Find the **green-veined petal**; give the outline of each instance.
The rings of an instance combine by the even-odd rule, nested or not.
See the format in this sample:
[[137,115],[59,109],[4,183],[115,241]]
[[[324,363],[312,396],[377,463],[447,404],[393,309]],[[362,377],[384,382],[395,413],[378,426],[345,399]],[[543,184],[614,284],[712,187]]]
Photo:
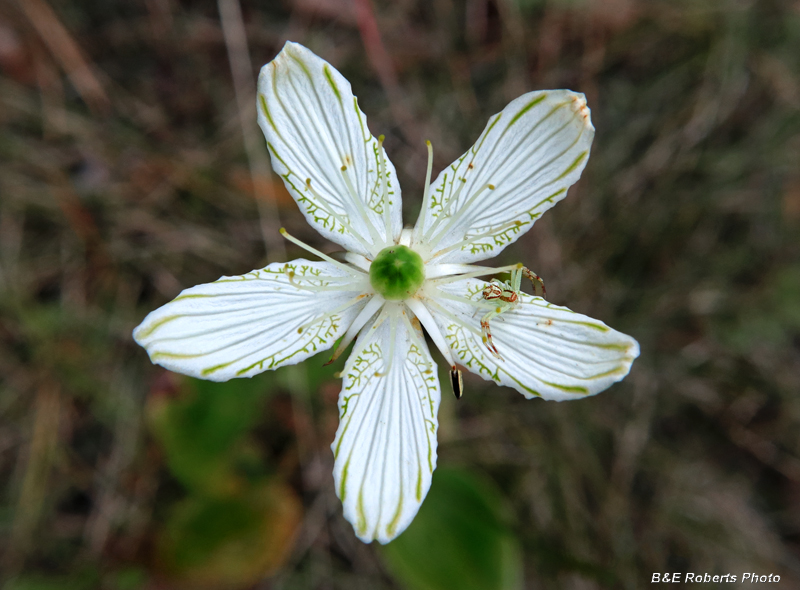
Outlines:
[[228,277],[187,289],[172,301],[150,313],[134,331],[134,339],[147,350],[152,362],[173,371],[208,380],[223,381],[236,377],[250,377],[266,370],[297,363],[332,346],[345,331],[366,301],[367,276],[357,271],[350,274],[332,264],[299,259],[289,263],[275,263],[242,276]]
[[345,367],[343,386],[339,401],[340,423],[332,448],[335,458],[334,476],[337,494],[343,503],[344,515],[352,524],[358,537],[367,543],[375,539],[384,544],[401,533],[412,521],[428,491],[436,461],[437,415],[440,393],[437,371],[418,324],[401,303],[387,303],[374,324],[363,330]]
[[577,181],[588,159],[594,132],[584,95],[566,90],[548,90],[528,93],[514,100],[501,112],[493,116],[474,146],[441,173],[432,185],[414,232],[414,240],[425,260],[437,263],[470,263],[494,256],[528,230],[539,216],[565,196],[569,187]]
[[[519,305],[490,320],[492,340],[503,360],[493,357],[482,340],[480,321],[486,309],[476,311],[475,306],[450,299],[438,298],[429,307],[443,331],[454,355],[466,368],[484,378],[516,389],[528,398],[537,397],[558,401],[581,398],[599,393],[627,375],[634,360],[639,354],[639,346],[636,340],[607,326],[602,322],[553,304],[541,298],[521,293]],[[448,294],[481,301],[485,282],[468,279],[438,286]]]
[[[400,190],[394,167],[368,129],[366,117],[359,108],[348,81],[332,66],[301,45],[288,41],[276,58],[262,68],[258,82],[258,121],[265,135],[274,170],[281,176],[309,222],[324,236],[349,250],[373,258],[389,240],[394,242],[402,227]],[[388,214],[384,210],[387,199],[389,203]]]

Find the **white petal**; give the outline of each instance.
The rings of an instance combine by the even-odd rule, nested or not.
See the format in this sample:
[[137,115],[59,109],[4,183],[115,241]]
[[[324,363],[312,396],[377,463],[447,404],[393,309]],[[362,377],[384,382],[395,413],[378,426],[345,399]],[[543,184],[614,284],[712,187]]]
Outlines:
[[[502,358],[498,359],[489,352],[480,334],[480,321],[486,310],[478,310],[470,304],[439,298],[430,306],[434,316],[446,334],[453,353],[466,368],[484,378],[516,389],[528,398],[537,397],[552,400],[576,399],[599,393],[627,375],[634,360],[639,354],[639,345],[633,338],[610,328],[602,322],[553,304],[541,298],[521,293],[519,305],[490,320],[492,340]],[[480,301],[485,281],[465,280],[439,286],[448,294]],[[450,315],[442,312],[443,307]]]
[[428,249],[424,259],[436,263],[469,263],[495,256],[529,229],[538,217],[566,195],[567,189],[577,181],[587,161],[594,133],[584,95],[565,90],[548,90],[528,93],[514,100],[501,113],[494,115],[473,147],[441,173],[431,187],[428,202],[424,204],[415,231],[415,241],[419,250]]
[[[336,69],[302,45],[288,41],[276,58],[262,68],[258,82],[258,120],[266,138],[274,169],[282,178],[308,220],[322,235],[352,251],[373,258],[387,241],[394,242],[402,227],[400,189],[392,163],[386,157],[384,177],[388,183],[389,215],[384,214],[384,178],[380,178],[380,154],[378,141],[372,136],[349,83]],[[345,179],[346,174],[350,180],[350,187]]]
[[266,370],[297,363],[330,347],[344,333],[367,299],[363,293],[367,286],[366,279],[354,276],[329,263],[299,259],[289,263],[275,263],[242,276],[222,277],[215,282],[196,286],[185,290],[171,302],[150,313],[134,331],[134,339],[148,351],[151,361],[173,371],[208,380],[223,381],[236,377],[250,377]]
[[436,461],[437,414],[440,398],[437,372],[418,324],[409,322],[409,313],[402,304],[387,303],[375,324],[362,332],[345,367],[343,386],[339,401],[340,423],[332,448],[335,458],[334,476],[337,494],[342,501],[345,517],[353,525],[358,537],[367,543],[375,539],[386,544],[402,532],[412,521],[428,491]]

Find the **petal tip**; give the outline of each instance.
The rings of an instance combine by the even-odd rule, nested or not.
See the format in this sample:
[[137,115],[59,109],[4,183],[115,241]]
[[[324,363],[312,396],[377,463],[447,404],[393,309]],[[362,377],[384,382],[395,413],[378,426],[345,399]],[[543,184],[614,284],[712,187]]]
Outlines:
[[591,111],[588,107],[586,98],[583,93],[572,93],[572,102],[571,106],[573,111],[580,119],[582,121],[584,126],[594,131],[593,125],[591,121]]
[[632,344],[629,350],[631,358],[631,365],[634,360],[640,356],[640,346],[637,340],[629,336]]

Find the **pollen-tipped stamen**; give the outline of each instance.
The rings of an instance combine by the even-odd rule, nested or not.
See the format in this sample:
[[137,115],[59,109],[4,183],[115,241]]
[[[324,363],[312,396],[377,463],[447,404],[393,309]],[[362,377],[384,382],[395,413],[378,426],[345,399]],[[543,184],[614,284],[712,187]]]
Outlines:
[[423,351],[425,350],[424,345],[419,336],[416,329],[413,326],[407,314],[401,312],[403,321],[409,333],[409,337],[414,345],[418,348],[419,356],[425,361],[426,367],[425,371],[431,371],[434,366],[429,354],[426,356]]
[[397,309],[395,308],[393,313],[386,312],[390,320],[389,350],[388,359],[384,356],[384,367],[382,372],[376,372],[376,376],[383,377],[387,376],[391,370],[393,363],[396,345],[397,336]]
[[479,267],[476,271],[462,274],[441,277],[441,278],[430,279],[429,282],[435,285],[447,284],[464,279],[474,278],[482,276],[498,274],[515,270],[519,270],[525,267],[520,263],[494,268],[488,267]]
[[425,224],[425,222],[430,204],[430,190],[433,161],[433,156],[432,143],[428,140],[426,140],[426,144],[428,155],[426,174],[423,196],[422,205],[419,218],[414,229],[414,241],[415,243],[420,241],[420,233]]
[[280,232],[283,237],[302,248],[311,253],[334,265],[338,268],[357,278],[363,278],[366,273],[354,267],[342,263],[335,260],[329,256],[324,254],[318,250],[306,244],[288,233],[285,228],[281,228]]
[[443,201],[442,205],[442,209],[431,227],[424,233],[424,240],[430,242],[432,236],[438,229],[441,223],[448,221],[453,213],[453,209],[456,205],[462,191],[467,183],[467,174],[471,171],[475,169],[471,162],[463,176],[454,178],[451,182],[451,186],[456,180],[460,181],[459,185],[447,200],[447,205],[445,209]]
[[306,187],[317,200],[314,205],[332,217],[348,230],[351,235],[364,247],[366,251],[371,251],[373,245],[368,242],[355,230],[347,217],[337,214],[327,203],[327,199],[321,196],[319,192],[312,186],[311,179],[307,178],[305,182]]
[[432,236],[438,229],[442,223],[447,221],[452,213],[452,210],[456,205],[461,192],[466,184],[466,176],[459,178],[460,182],[454,193],[450,195],[445,206],[444,202],[442,202],[442,207],[431,227],[427,229],[423,237],[423,241],[430,242]]
[[487,190],[495,190],[495,185],[488,183],[484,185],[469,198],[454,214],[450,216],[445,226],[435,236],[430,239],[430,243],[437,244],[443,236],[454,227],[463,216],[468,211],[472,208],[472,204]]
[[[352,291],[360,290],[363,286],[361,276],[359,281],[354,283],[350,277],[328,277],[322,278],[318,276],[309,277],[309,276],[298,275],[295,271],[286,266],[283,271],[292,286],[298,289],[313,292]],[[318,285],[313,283],[303,284],[302,281],[317,281]],[[327,282],[334,284],[319,284]],[[340,281],[344,281],[343,285]]]
[[455,364],[449,347],[444,336],[435,320],[423,302],[417,299],[412,298],[405,301],[406,304],[416,317],[427,332],[434,344],[439,350],[448,364],[452,366]]
[[322,316],[315,318],[297,328],[297,333],[300,334],[304,333],[308,328],[333,316],[338,314],[369,295],[361,294],[341,305],[326,313]]
[[355,318],[335,349],[329,361],[325,365],[333,363],[345,350],[368,321],[380,310],[384,303],[381,298],[372,297],[366,304]]
[[382,194],[382,203],[385,231],[388,241],[393,238],[392,234],[391,213],[389,200],[388,183],[388,178],[386,173],[385,154],[383,147],[385,136],[381,134],[378,139],[379,165],[379,181],[381,182]]
[[501,225],[488,231],[463,240],[432,254],[429,260],[433,260],[433,259],[455,250],[459,250],[471,244],[487,238],[492,238],[496,236],[500,233],[512,228],[522,226],[526,223],[518,220],[514,220]]
[[381,238],[370,220],[363,203],[355,189],[348,173],[348,167],[344,164],[341,168],[342,175],[352,200],[359,212],[368,230],[373,241],[373,248],[379,247],[388,243]]
[[451,320],[454,323],[467,330],[477,336],[481,337],[481,331],[476,328],[469,323],[452,313],[434,300],[432,299],[428,299],[427,304],[435,308],[437,312]]

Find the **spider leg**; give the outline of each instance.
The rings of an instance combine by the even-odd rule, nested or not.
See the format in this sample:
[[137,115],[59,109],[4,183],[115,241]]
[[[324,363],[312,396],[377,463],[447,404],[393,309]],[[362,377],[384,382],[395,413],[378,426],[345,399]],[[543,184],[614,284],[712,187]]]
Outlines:
[[544,283],[542,279],[536,274],[531,271],[527,268],[523,266],[522,272],[531,282],[533,286],[535,295],[546,299],[546,291]]
[[484,344],[492,355],[501,360],[503,360],[497,349],[493,343],[489,322],[494,317],[500,315],[501,311],[497,311],[502,309],[498,307],[497,310],[492,310],[485,314],[481,320],[482,340]]

